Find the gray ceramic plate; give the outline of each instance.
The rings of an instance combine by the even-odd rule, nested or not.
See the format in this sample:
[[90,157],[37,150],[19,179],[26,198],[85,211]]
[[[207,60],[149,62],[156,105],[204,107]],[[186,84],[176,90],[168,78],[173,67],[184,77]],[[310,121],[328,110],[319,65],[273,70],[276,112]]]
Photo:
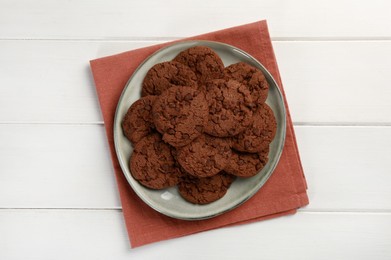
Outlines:
[[[174,44],[159,50],[144,61],[138,68],[129,80],[122,93],[117,107],[114,124],[114,139],[116,152],[121,167],[130,185],[139,197],[147,204],[154,209],[161,213],[174,218],[189,220],[196,220],[210,218],[228,211],[242,204],[256,193],[264,184],[271,175],[279,160],[285,140],[286,120],[285,109],[281,93],[275,81],[267,70],[257,61],[252,57],[243,51],[232,46],[216,42],[204,41],[188,41]],[[121,122],[124,116],[131,104],[140,98],[141,87],[144,77],[149,69],[154,65],[158,63],[171,60],[180,52],[186,49],[197,45],[201,45],[209,47],[216,51],[223,61],[225,66],[242,61],[258,68],[263,72],[270,86],[268,98],[266,103],[272,108],[276,117],[278,126],[276,136],[270,146],[269,161],[259,174],[253,177],[244,179],[240,178],[236,179],[229,189],[226,195],[221,199],[206,205],[195,205],[188,202],[181,198],[175,186],[164,190],[152,190],[144,187],[137,182],[132,176],[128,164],[132,149],[130,142],[124,137],[121,127]]]

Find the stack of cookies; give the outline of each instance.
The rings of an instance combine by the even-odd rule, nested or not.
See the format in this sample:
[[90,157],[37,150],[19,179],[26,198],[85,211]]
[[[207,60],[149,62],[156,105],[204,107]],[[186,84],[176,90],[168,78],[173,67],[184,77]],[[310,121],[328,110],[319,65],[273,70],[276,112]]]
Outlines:
[[157,64],[150,69],[144,79],[142,87],[142,97],[131,105],[122,122],[123,132],[133,145],[134,150],[130,158],[130,169],[132,176],[144,186],[153,189],[162,189],[177,185],[179,194],[189,202],[197,204],[206,204],[222,198],[236,177],[250,177],[256,175],[268,162],[269,145],[275,136],[277,126],[273,112],[265,102],[268,94],[269,86],[261,71],[245,63],[241,62],[225,67],[220,57],[212,49],[202,46],[196,46],[180,52],[173,60]]

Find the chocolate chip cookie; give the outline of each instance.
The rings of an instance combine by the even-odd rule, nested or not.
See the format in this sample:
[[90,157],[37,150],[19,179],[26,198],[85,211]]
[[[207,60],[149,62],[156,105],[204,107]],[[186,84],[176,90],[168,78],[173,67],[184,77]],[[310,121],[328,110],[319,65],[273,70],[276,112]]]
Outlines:
[[228,78],[236,80],[241,83],[247,86],[250,91],[253,101],[256,105],[260,105],[266,101],[268,95],[269,85],[265,77],[262,72],[258,69],[248,64],[243,62],[239,62],[231,65],[225,68],[225,74]]
[[224,196],[233,181],[237,177],[247,178],[257,174],[268,162],[269,145],[276,134],[277,124],[272,110],[265,102],[268,96],[269,86],[263,72],[244,62],[233,64],[225,68],[221,58],[210,48],[203,46],[196,46],[180,52],[173,61],[163,62],[155,65],[147,72],[142,85],[141,98],[130,107],[122,122],[123,133],[134,144],[134,150],[130,157],[129,165],[132,176],[143,186],[153,189],[162,189],[177,185],[179,193],[185,200],[195,204],[206,204],[217,200]]
[[226,165],[227,165],[231,155],[231,150],[230,148],[231,142],[229,138],[220,138],[207,135],[203,134],[192,142],[186,146],[182,147],[177,150],[177,159],[179,163],[184,169],[188,173],[196,177],[209,177],[215,175],[219,172],[224,169]]
[[277,127],[277,123],[272,110],[266,103],[260,105],[253,115],[254,120],[253,123],[242,132],[232,138],[233,140],[233,148],[239,151],[252,153],[256,152],[260,152],[266,149],[272,141],[275,136]]
[[206,98],[209,108],[208,122],[205,128],[205,132],[211,135],[221,137],[233,136],[241,132],[252,123],[252,111],[253,103],[251,95],[247,87],[240,83],[234,80],[217,79],[208,82],[200,88],[206,93]]
[[153,95],[159,95],[169,88],[173,86],[185,86],[192,87],[196,89],[198,87],[197,82],[197,78],[194,72],[190,68],[183,64],[178,62],[173,61],[169,61],[154,65],[147,73],[144,79],[142,86],[142,96]]
[[198,81],[199,85],[203,84],[207,81],[211,79],[216,79],[224,77],[224,65],[220,57],[211,49],[207,47],[203,46],[197,46],[185,50],[179,53],[173,60],[183,64],[187,66],[196,74]]
[[175,147],[183,146],[188,144],[202,133],[208,117],[208,106],[203,92],[194,89],[190,87],[184,87],[174,86],[167,90],[157,97],[152,109],[154,123],[158,131],[163,134],[163,140],[171,145]]
[[182,179],[178,186],[179,194],[186,200],[192,203],[197,204],[207,204],[217,200],[223,197],[226,193],[229,187],[235,178],[235,177],[222,172],[218,174],[211,177],[202,178],[198,178],[190,176]]
[[248,153],[240,152],[233,150],[231,158],[227,166],[223,169],[228,173],[240,177],[251,177],[255,175],[267,164],[268,158],[269,148],[266,148],[265,150],[258,153]]
[[156,98],[155,96],[148,96],[140,99],[133,103],[128,110],[123,119],[122,124],[122,128],[125,135],[133,144],[137,143],[142,138],[146,136],[151,133],[154,128],[154,124],[152,118],[152,106]]
[[175,166],[175,162],[171,154],[171,147],[162,141],[160,134],[154,133],[143,138],[137,143],[133,152],[130,158],[130,169],[133,177],[146,187],[153,189],[162,189],[176,185],[179,181],[182,174]]

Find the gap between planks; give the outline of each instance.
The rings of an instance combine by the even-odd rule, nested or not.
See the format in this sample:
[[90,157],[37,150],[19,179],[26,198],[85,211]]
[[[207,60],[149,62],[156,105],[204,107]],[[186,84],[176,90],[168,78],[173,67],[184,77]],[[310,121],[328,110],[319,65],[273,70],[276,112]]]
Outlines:
[[[74,42],[162,42],[173,41],[188,38],[186,37],[119,37],[117,38],[0,38],[0,41],[51,41]],[[386,42],[391,41],[391,36],[387,37],[270,37],[273,42],[332,42]]]
[[[391,122],[294,122],[293,124],[294,126],[307,127],[305,126],[312,127],[314,126],[319,127],[391,127]],[[70,126],[75,125],[73,126],[87,125],[85,126],[94,125],[104,125],[104,121],[86,122],[49,122],[45,121],[37,122],[31,121],[33,122],[13,121],[0,121],[0,126],[3,125],[66,125]]]
[[[351,209],[347,210],[341,209],[323,209],[317,210],[311,209],[309,210],[305,208],[300,208],[302,209],[298,209],[297,213],[308,214],[376,214],[391,215],[391,210],[383,209]],[[109,211],[122,212],[122,208],[85,208],[87,207],[81,208],[12,208],[9,207],[5,208],[0,208],[0,213],[3,211],[60,211]]]

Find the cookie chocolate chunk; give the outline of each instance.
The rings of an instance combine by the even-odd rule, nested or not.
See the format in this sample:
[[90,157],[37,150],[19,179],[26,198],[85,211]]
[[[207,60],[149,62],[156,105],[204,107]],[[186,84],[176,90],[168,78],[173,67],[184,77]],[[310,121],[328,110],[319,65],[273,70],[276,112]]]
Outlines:
[[181,175],[182,175],[178,168],[175,167],[175,162],[171,154],[171,147],[162,141],[159,133],[155,133],[145,137],[138,142],[130,158],[130,168],[132,176],[143,185],[152,189],[162,189],[176,185],[179,181]]
[[227,166],[223,169],[228,173],[240,177],[251,177],[257,174],[266,164],[268,160],[268,156],[269,148],[266,148],[265,150],[259,153],[247,153],[235,151],[233,149],[231,158]]
[[252,123],[252,113],[251,109],[253,105],[251,95],[247,87],[240,83],[234,80],[217,79],[207,82],[201,89],[205,92],[209,108],[209,113],[208,122],[205,128],[205,132],[211,135],[221,137],[233,136],[241,132]]
[[231,155],[231,150],[230,148],[231,142],[229,138],[220,138],[207,135],[202,135],[186,146],[180,148],[177,152],[177,159],[179,164],[183,167],[185,171],[194,176],[199,177],[209,177],[215,175],[222,170],[227,165]]
[[140,99],[133,103],[128,110],[122,122],[122,128],[125,135],[130,141],[134,144],[141,140],[144,137],[151,133],[154,128],[152,117],[152,106],[156,98],[155,96],[148,96]]
[[254,122],[242,132],[232,138],[233,140],[233,148],[239,151],[252,153],[256,152],[260,152],[266,149],[275,137],[277,126],[276,120],[272,110],[265,102],[253,113]]
[[261,71],[254,67],[248,64],[243,62],[239,62],[231,65],[225,68],[225,74],[228,78],[236,80],[249,88],[253,101],[257,105],[261,104],[266,101],[268,94],[269,86],[267,81],[265,77]]
[[207,204],[217,200],[223,197],[226,193],[229,187],[235,178],[235,177],[222,172],[217,175],[210,177],[202,178],[198,178],[189,176],[183,179],[178,185],[179,194],[186,200],[192,203],[197,204]]
[[171,145],[175,147],[183,146],[188,144],[202,133],[208,117],[208,106],[203,92],[194,89],[190,87],[183,87],[175,86],[167,90],[160,95],[155,102],[152,109],[153,113],[153,120],[158,131],[163,134],[163,140]]
[[154,65],[147,73],[144,79],[142,86],[142,96],[153,95],[159,95],[169,88],[173,86],[187,86],[195,88],[198,88],[197,82],[197,78],[194,72],[190,68],[186,66],[181,63],[173,61],[168,61],[170,62],[165,62]]
[[200,85],[211,79],[216,79],[224,77],[224,65],[220,57],[211,49],[207,47],[203,46],[197,46],[185,50],[181,52],[176,56],[174,60],[188,66],[196,75],[198,80],[199,85]]

